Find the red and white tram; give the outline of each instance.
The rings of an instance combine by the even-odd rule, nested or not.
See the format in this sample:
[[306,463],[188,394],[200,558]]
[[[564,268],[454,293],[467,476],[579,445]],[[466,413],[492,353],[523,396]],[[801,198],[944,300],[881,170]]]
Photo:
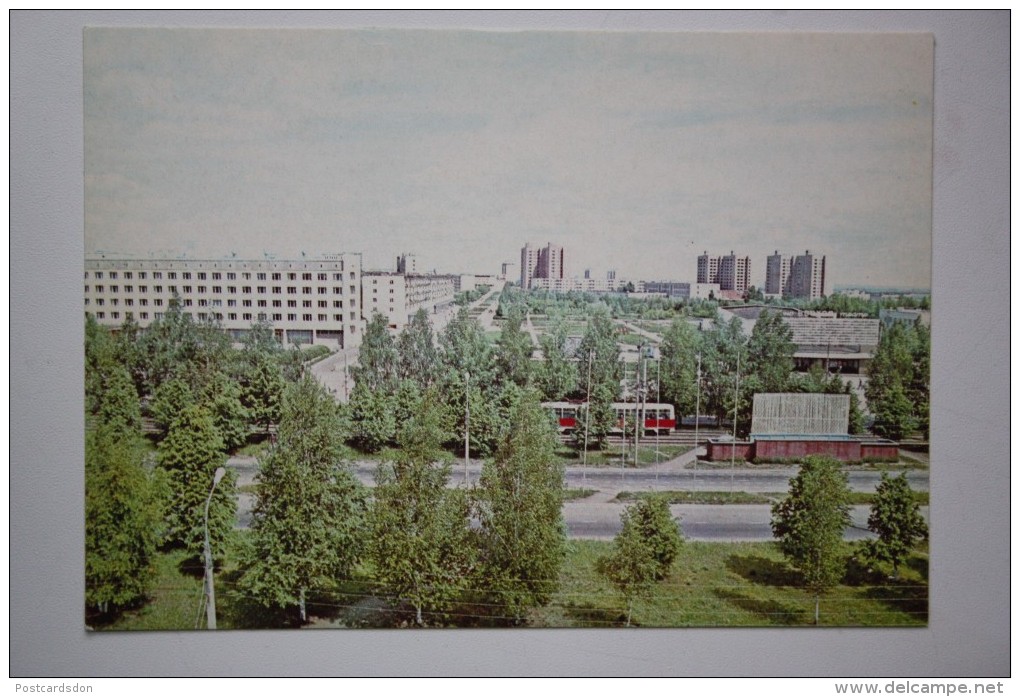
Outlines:
[[[678,426],[673,405],[664,403],[612,403],[612,407],[616,415],[616,426],[611,432],[615,434],[622,433],[624,424],[628,420],[639,420],[643,414],[644,432],[653,434],[657,432],[661,435],[669,435]],[[583,413],[585,402],[545,402],[541,405],[555,415],[559,433],[572,433],[584,427]]]

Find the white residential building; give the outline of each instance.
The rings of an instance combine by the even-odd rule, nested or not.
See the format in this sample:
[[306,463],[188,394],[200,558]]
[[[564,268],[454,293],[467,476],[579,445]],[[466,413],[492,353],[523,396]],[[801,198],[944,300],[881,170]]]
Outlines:
[[431,314],[440,307],[452,302],[454,295],[455,277],[450,275],[408,274],[389,272],[368,271],[363,274],[363,305],[366,321],[377,313],[384,316],[390,329],[396,331],[402,330],[418,310],[423,308]]
[[361,309],[361,254],[342,253],[301,260],[248,260],[132,259],[101,255],[88,256],[85,261],[84,282],[84,309],[104,326],[117,327],[130,317],[143,329],[165,314],[173,301],[178,302],[182,312],[198,321],[215,321],[236,339],[241,339],[255,322],[264,321],[271,323],[279,340],[288,343],[320,343],[347,346],[359,345],[364,326]]
[[777,251],[767,258],[765,290],[766,295],[776,295],[788,298],[818,299],[828,295],[830,291],[828,278],[826,272],[826,256],[813,255],[809,250],[802,255],[785,257]]

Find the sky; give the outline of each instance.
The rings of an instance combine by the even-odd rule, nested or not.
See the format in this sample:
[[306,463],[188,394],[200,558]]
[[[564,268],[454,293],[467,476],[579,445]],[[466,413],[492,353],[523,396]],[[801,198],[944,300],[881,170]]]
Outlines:
[[767,254],[825,254],[831,284],[930,288],[933,41],[927,34],[776,34],[158,29],[95,29],[85,32],[85,252],[160,258],[298,258],[336,252],[361,252],[365,268],[390,268],[402,251],[418,255],[418,267],[442,272],[495,273],[506,260],[517,274],[524,243],[562,245],[567,276],[616,269],[618,278],[694,281],[699,254],[751,256],[751,283],[763,286]]

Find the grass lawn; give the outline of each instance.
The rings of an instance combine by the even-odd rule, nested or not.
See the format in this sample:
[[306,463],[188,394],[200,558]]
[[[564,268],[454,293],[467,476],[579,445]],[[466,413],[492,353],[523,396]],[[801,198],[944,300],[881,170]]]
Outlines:
[[[657,453],[654,444],[654,437],[648,437],[639,448],[638,461],[640,467],[669,461],[691,450],[691,446],[681,445],[660,445]],[[589,448],[587,456],[587,465],[598,467],[620,467],[621,459],[621,450],[608,445],[607,448],[600,451]],[[574,466],[581,465],[583,452],[568,444],[561,444],[556,450],[556,455],[560,458],[564,465]],[[633,444],[628,448],[627,467],[633,467]]]
[[[800,574],[789,567],[774,542],[730,543],[685,542],[669,577],[657,584],[649,595],[636,601],[631,625],[650,627],[724,627],[812,625],[814,598],[800,586]],[[928,614],[928,547],[921,545],[902,566],[899,579],[889,579],[889,569],[871,570],[852,560],[841,584],[821,599],[821,624],[829,626],[925,626]],[[569,541],[558,588],[546,606],[529,611],[527,627],[623,627],[627,610],[624,599],[596,570],[597,560],[611,551],[611,542],[573,540]],[[159,555],[151,602],[95,629],[112,630],[177,630],[205,628],[201,567],[189,568],[183,551]],[[370,566],[364,565],[353,580],[308,596],[309,627],[406,627],[410,610],[374,593]],[[230,560],[216,574],[218,619],[219,629],[259,628],[297,626],[294,613],[269,612],[247,599],[238,591],[236,564]],[[501,624],[498,609],[477,596],[454,607],[444,623],[465,626],[492,626]],[[845,543],[848,555],[854,548],[853,543]]]
[[770,504],[785,497],[786,493],[770,492],[713,491],[663,490],[665,491],[622,491],[617,494],[616,499],[622,502],[651,498],[665,498],[669,504]]
[[[786,497],[786,492],[703,491],[667,490],[665,491],[622,491],[617,494],[616,500],[625,501],[655,497],[665,497],[670,504],[771,504]],[[850,494],[850,505],[872,505],[877,497],[876,493],[855,491]],[[916,501],[921,505],[929,505],[929,492],[913,491]]]
[[617,342],[629,345],[638,346],[648,343],[649,340],[645,337],[634,333],[626,332],[628,333],[619,334],[615,337]]
[[97,624],[92,628],[108,630],[170,630],[197,629],[205,627],[205,613],[202,605],[203,595],[202,568],[186,566],[188,562],[185,552],[178,551],[157,555],[154,569],[155,577],[153,583],[150,602],[138,609],[126,612],[110,624]]
[[577,500],[587,498],[599,492],[597,490],[586,488],[565,488],[563,494],[563,500],[566,501]]
[[670,327],[672,320],[662,320],[658,321],[641,320],[632,323],[645,331],[661,335]]
[[[774,543],[720,543],[686,542],[670,576],[655,587],[650,596],[636,601],[631,626],[662,627],[777,626],[813,624],[814,598],[800,586],[800,575],[789,567]],[[924,626],[927,622],[927,551],[913,554],[898,580],[892,582],[883,574],[851,565],[842,583],[821,599],[820,624],[831,626]],[[594,627],[624,626],[627,608],[623,597],[595,571],[597,558],[609,552],[609,542],[571,541],[561,580],[561,588],[548,606],[532,611],[531,622],[539,626]]]

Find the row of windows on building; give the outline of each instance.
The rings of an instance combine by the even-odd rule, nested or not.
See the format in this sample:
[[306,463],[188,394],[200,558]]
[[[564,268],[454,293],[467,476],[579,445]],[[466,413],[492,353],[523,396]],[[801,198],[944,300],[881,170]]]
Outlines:
[[[200,307],[224,307],[223,300],[215,300],[183,298],[178,302],[185,307],[190,307],[196,304]],[[117,298],[108,299],[98,298],[93,301],[95,305],[101,307],[106,305],[115,306],[122,304],[126,306],[135,306],[135,299],[129,298],[121,300]],[[260,299],[255,302],[256,307],[265,308],[270,306],[269,301]],[[229,298],[226,302],[226,307],[237,307],[238,300]],[[141,298],[136,301],[139,306],[148,306],[150,301],[146,298]],[[340,309],[344,307],[342,300],[333,300],[332,307]],[[329,301],[321,300],[316,303],[319,308],[329,308]],[[253,307],[253,301],[246,299],[241,301],[241,307]],[[270,305],[275,308],[283,308],[283,301],[273,300]],[[164,305],[163,299],[157,298],[152,301],[153,306],[161,307]],[[288,300],[286,305],[289,309],[298,307],[296,300]],[[302,308],[309,308],[313,307],[312,301],[306,300],[301,303]],[[90,298],[85,298],[85,306],[93,304]],[[356,303],[352,300],[349,307],[355,307]]]
[[[239,313],[199,312],[197,318],[203,321],[211,319],[218,321],[228,320],[237,322]],[[324,313],[319,313],[313,317],[313,313],[302,313],[301,322],[330,322],[329,315]],[[298,313],[286,313],[286,322],[298,322]],[[273,322],[282,322],[284,317],[284,313],[273,313],[271,317]],[[253,313],[241,313],[240,318],[245,321],[253,321]],[[256,314],[259,321],[264,321],[270,318],[270,314],[261,312]],[[121,319],[121,313],[117,311],[110,311],[110,319],[117,320]],[[149,319],[149,312],[143,311],[138,314],[138,319],[144,321]],[[343,322],[343,314],[332,314],[332,322]],[[94,314],[97,320],[107,319],[105,311],[99,311]],[[129,320],[135,319],[134,312],[124,311],[124,319]],[[164,318],[164,312],[155,312],[152,317],[157,320]],[[349,316],[351,321],[355,321],[357,317],[353,313]],[[191,312],[183,312],[187,316],[192,316]]]
[[[169,294],[178,293],[179,288],[186,294],[191,294],[197,287],[197,294],[207,294],[209,287],[200,285],[196,287],[186,285],[182,286],[170,285],[165,287],[161,285],[155,285],[151,287],[153,293],[160,294],[164,293],[164,287]],[[106,285],[98,284],[94,286],[84,285],[85,294],[90,293],[90,288],[94,288],[96,293],[104,293],[108,291],[112,293],[131,293],[135,292],[135,286],[131,285]],[[223,294],[223,286],[211,286],[211,294]],[[298,293],[298,286],[287,286],[286,294],[293,295]],[[317,288],[317,295],[324,295],[329,294],[329,288],[321,286]],[[241,286],[241,294],[252,294],[253,286]],[[149,293],[149,285],[138,285],[137,289],[139,293]],[[301,290],[301,294],[311,295],[314,287],[304,286]],[[226,294],[237,294],[237,286],[226,286]],[[267,286],[255,286],[257,294],[267,294]],[[272,286],[272,294],[283,294],[283,286]],[[334,295],[343,294],[343,287],[335,286],[331,288]],[[350,289],[350,294],[356,294],[356,286],[352,285]]]
[[[211,276],[211,280],[222,280],[224,275],[228,281],[237,279],[238,274],[234,272],[195,272],[185,271],[181,272],[171,271],[136,272],[128,271],[121,272],[113,271],[85,271],[85,279],[89,279],[92,272],[92,279],[100,280],[106,277],[110,280],[116,280],[120,277],[126,280],[146,280],[151,272],[152,280],[162,280],[165,273],[168,280],[176,280],[179,273],[182,280],[191,280],[194,276],[199,280],[207,280],[207,275]],[[241,280],[251,280],[253,276],[260,281],[268,280],[267,276],[274,281],[283,280],[284,275],[291,281],[297,280],[298,274],[293,272],[284,274],[280,272],[267,273],[263,272],[241,272]],[[316,281],[328,281],[330,275],[326,273],[316,273]],[[300,273],[301,280],[312,281],[313,273]],[[333,273],[333,281],[343,281],[343,273]],[[356,272],[351,271],[349,275],[349,280],[356,280]]]

